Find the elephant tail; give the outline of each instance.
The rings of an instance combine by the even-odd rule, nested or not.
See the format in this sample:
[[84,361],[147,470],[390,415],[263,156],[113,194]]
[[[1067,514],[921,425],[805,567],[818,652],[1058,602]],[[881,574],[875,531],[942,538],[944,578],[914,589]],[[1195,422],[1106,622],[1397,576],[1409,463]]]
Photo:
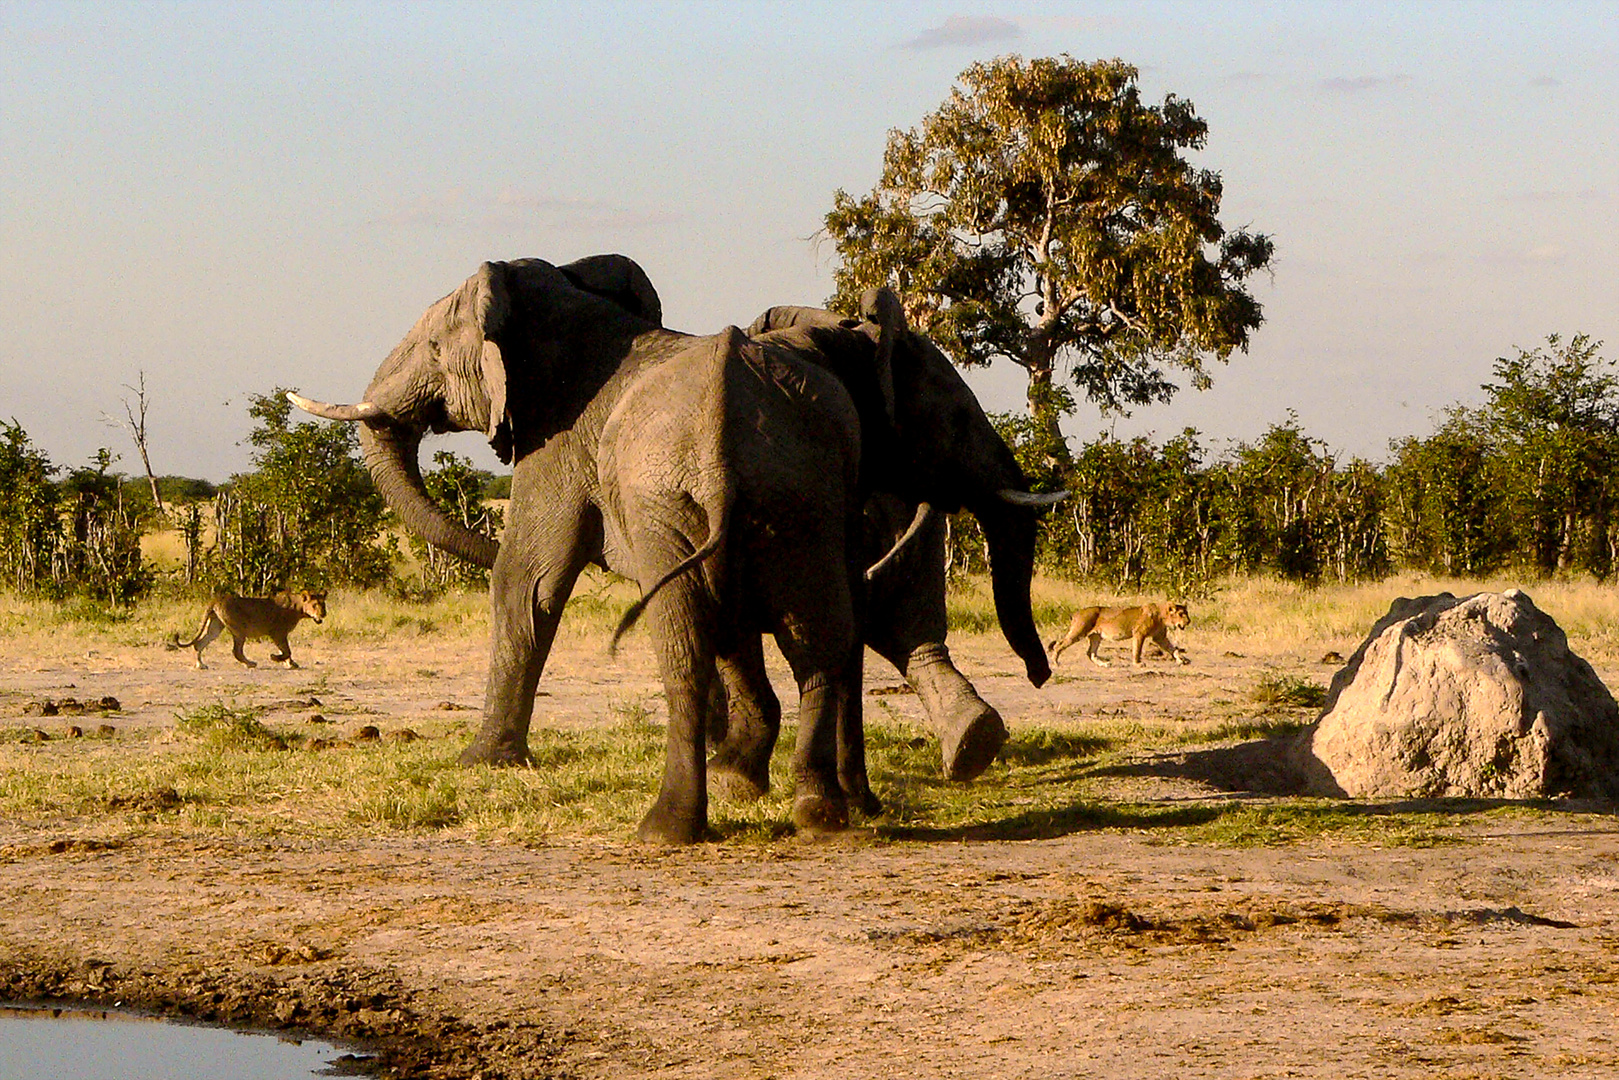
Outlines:
[[696,567],[719,550],[728,534],[732,509],[735,499],[735,488],[733,484],[724,484],[718,514],[710,515],[710,521],[715,523],[702,546],[663,575],[626,611],[613,635],[609,647],[609,654],[616,656],[621,637],[629,631],[645,611],[653,597],[665,586],[686,572]]

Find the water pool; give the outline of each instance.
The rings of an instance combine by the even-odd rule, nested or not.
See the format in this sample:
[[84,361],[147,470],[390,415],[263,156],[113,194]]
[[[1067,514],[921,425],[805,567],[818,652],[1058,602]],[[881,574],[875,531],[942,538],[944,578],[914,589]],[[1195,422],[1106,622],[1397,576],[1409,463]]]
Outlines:
[[0,1006],[0,1080],[303,1080],[310,1077],[356,1074],[357,1060],[344,1049],[323,1041],[175,1022],[116,1011],[39,1006]]

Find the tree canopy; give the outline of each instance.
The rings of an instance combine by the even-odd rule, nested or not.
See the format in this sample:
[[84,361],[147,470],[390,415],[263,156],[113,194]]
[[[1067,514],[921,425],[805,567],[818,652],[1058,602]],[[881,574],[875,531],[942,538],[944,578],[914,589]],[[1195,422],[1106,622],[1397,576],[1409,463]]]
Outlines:
[[1208,385],[1205,358],[1226,360],[1262,322],[1261,305],[1242,287],[1246,278],[1269,265],[1274,245],[1268,237],[1241,229],[1229,232],[1218,219],[1223,188],[1219,174],[1193,166],[1183,155],[1204,145],[1208,129],[1190,103],[1169,94],[1159,106],[1142,102],[1135,67],[1118,60],[1083,62],[1065,56],[1028,60],[1011,56],[969,66],[944,104],[914,129],[891,131],[877,188],[859,199],[839,189],[824,223],[839,255],[832,308],[853,312],[863,289],[887,283],[905,298],[909,319],[963,365],[985,365],[1004,357],[1026,368],[1030,413],[1054,454],[1067,460],[1056,421],[1075,406],[1073,389],[1108,411],[1168,400],[1178,388],[1168,370],[1181,369],[1199,389]]

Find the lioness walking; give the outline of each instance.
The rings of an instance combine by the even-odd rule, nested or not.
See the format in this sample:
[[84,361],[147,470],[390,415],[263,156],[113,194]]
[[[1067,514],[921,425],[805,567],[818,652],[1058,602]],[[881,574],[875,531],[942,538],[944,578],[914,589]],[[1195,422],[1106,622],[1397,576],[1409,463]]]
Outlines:
[[1138,607],[1118,608],[1087,607],[1075,613],[1066,634],[1047,645],[1054,663],[1062,651],[1084,638],[1089,638],[1086,656],[1099,666],[1110,667],[1110,661],[1101,658],[1097,652],[1102,640],[1117,641],[1133,639],[1133,661],[1137,666],[1143,664],[1143,647],[1149,639],[1180,664],[1190,663],[1184,652],[1169,640],[1168,628],[1181,629],[1189,625],[1189,613],[1183,603],[1149,603]]
[[249,639],[270,638],[281,651],[270,656],[273,662],[285,662],[290,669],[300,666],[292,659],[288,635],[302,619],[309,618],[321,624],[326,613],[326,591],[278,592],[272,597],[242,597],[223,591],[215,593],[204,613],[197,634],[191,641],[181,642],[175,633],[165,647],[171,650],[194,648],[197,656],[196,667],[203,670],[206,666],[202,660],[202,652],[221,632],[228,630],[233,638],[233,654],[236,660],[250,668],[258,665],[243,655],[243,645]]

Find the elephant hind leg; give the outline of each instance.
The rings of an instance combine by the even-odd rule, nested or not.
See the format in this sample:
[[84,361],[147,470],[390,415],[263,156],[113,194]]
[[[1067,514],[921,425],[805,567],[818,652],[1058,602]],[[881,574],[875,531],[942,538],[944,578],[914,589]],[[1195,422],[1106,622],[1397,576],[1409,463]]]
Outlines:
[[[715,676],[715,655],[712,636],[716,605],[697,575],[687,574],[666,584],[648,604],[647,617],[653,629],[653,643],[665,689],[668,717],[665,767],[658,797],[639,825],[636,833],[643,842],[662,844],[696,843],[707,835],[706,722],[710,685]],[[656,573],[643,580],[657,580]]]
[[746,634],[743,646],[733,655],[718,658],[718,675],[724,686],[723,704],[726,720],[723,738],[716,742],[707,766],[709,790],[716,796],[734,801],[751,801],[764,797],[769,792],[769,764],[780,730],[781,706],[765,671],[761,637]]
[[[851,722],[858,723],[857,714],[851,715],[851,694],[859,694],[859,685],[849,686],[850,654],[857,644],[854,632],[853,608],[847,590],[838,590],[841,579],[830,581],[823,576],[819,582],[840,594],[821,599],[813,609],[821,618],[810,624],[789,616],[775,635],[800,687],[798,727],[794,751],[795,794],[792,815],[796,827],[809,832],[829,832],[847,829],[849,800],[843,785],[842,759],[863,748],[850,744]],[[804,633],[805,626],[815,626],[813,640]],[[863,755],[857,766],[864,773]]]

